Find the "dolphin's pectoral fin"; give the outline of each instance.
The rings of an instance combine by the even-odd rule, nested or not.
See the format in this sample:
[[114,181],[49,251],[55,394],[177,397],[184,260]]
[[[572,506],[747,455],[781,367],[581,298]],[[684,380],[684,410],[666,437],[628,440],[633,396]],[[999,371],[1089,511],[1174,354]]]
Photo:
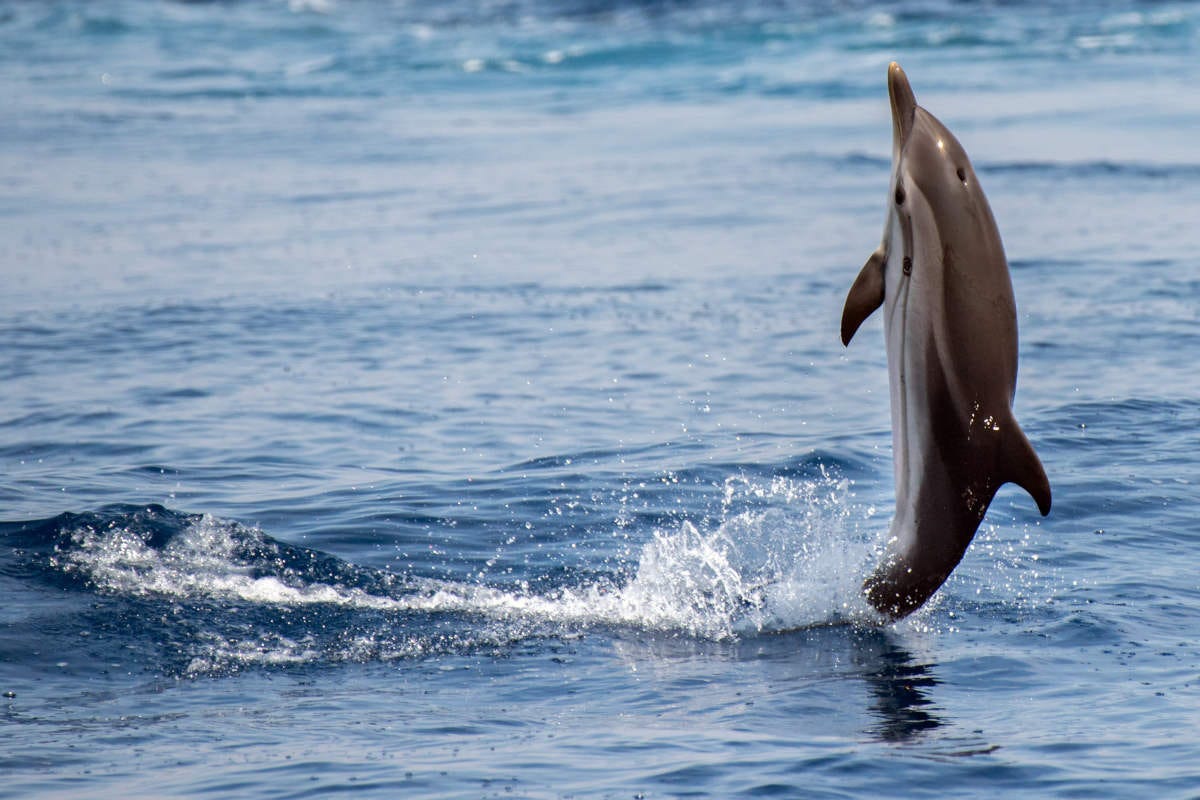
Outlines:
[[1051,506],[1051,488],[1042,464],[1027,437],[1014,420],[1005,439],[1003,457],[1005,462],[1002,476],[1005,481],[1015,483],[1029,493],[1038,505],[1040,513],[1044,516],[1049,513]]
[[843,312],[841,326],[841,337],[844,345],[848,345],[851,339],[864,320],[884,303],[884,281],[883,268],[886,261],[886,254],[881,249],[873,252],[864,265],[848,293]]

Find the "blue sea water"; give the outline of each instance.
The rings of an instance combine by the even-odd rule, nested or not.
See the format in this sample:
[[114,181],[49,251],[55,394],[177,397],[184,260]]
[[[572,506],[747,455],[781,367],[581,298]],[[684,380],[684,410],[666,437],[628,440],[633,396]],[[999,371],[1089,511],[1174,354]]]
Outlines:
[[[957,2],[458,0],[434,4],[341,0],[0,3],[0,729],[0,797],[919,797],[1200,797],[1200,586],[1196,556],[1200,451],[1200,231],[1200,5],[1178,2]],[[957,573],[914,618],[882,627],[865,619],[858,587],[876,559],[893,507],[886,365],[879,320],[871,319],[847,350],[837,340],[843,295],[881,233],[892,147],[884,68],[902,62],[921,102],[959,135],[987,191],[1008,250],[1022,333],[1017,410],[1055,489],[1048,518],[1017,488],[1002,489]]]

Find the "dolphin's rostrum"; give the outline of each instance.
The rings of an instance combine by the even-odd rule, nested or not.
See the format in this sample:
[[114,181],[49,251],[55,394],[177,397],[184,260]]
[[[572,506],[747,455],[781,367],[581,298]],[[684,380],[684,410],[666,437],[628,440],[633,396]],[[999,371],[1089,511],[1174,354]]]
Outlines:
[[893,168],[882,245],[870,256],[848,293],[841,324],[842,341],[847,345],[864,319],[882,305],[889,377],[896,492],[896,509],[884,558],[862,587],[870,604],[887,618],[901,618],[922,605],[942,584],[962,558],[999,486],[1007,482],[1017,483],[1034,498],[1043,516],[1050,511],[1051,491],[1044,469],[1012,412],[1017,370],[1017,323],[1011,280],[996,223],[967,155],[949,129],[917,103],[905,73],[894,61],[887,71],[893,121]]

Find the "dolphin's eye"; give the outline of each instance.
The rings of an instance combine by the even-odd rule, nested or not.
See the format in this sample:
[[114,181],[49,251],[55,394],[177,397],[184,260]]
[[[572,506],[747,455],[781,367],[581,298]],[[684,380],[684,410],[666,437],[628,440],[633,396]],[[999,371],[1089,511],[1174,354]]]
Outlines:
[[903,187],[898,186],[895,191],[895,201],[896,205],[903,205],[905,198],[905,193]]
[[965,171],[961,166],[956,170],[956,174],[961,183],[966,183],[966,176]]

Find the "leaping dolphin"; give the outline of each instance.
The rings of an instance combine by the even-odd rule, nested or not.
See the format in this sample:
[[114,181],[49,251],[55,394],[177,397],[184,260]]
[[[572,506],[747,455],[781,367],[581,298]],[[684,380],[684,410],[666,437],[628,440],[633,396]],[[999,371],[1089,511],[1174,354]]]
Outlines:
[[1051,490],[1043,467],[1012,413],[1018,360],[1016,310],[1009,271],[995,220],[966,153],[947,127],[918,104],[903,69],[893,61],[887,71],[893,122],[893,162],[888,211],[880,247],[870,256],[849,291],[842,316],[841,337],[847,346],[862,322],[882,304],[889,375],[896,506],[885,557],[862,587],[871,606],[890,619],[900,619],[922,605],[943,583],[962,558],[999,486],[1013,481],[1031,494],[1043,516],[1051,509]]

